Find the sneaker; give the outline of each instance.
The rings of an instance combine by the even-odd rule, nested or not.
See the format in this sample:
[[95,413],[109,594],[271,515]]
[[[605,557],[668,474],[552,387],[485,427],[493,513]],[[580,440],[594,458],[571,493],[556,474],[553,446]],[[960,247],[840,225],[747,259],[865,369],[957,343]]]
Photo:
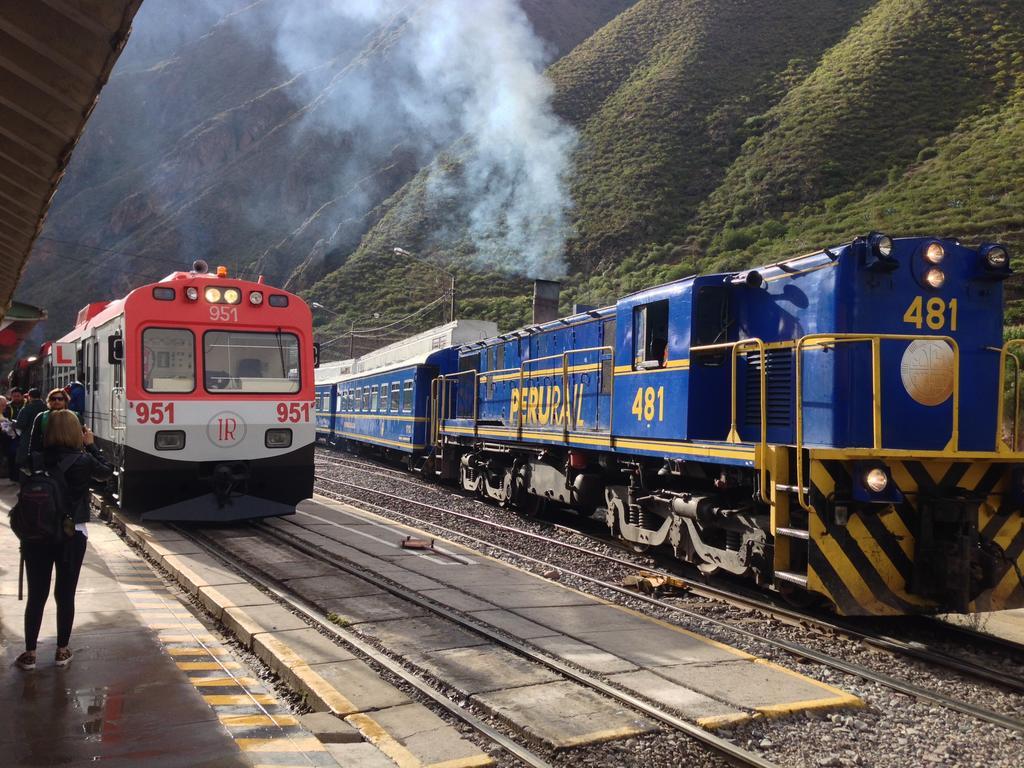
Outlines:
[[16,665],[21,669],[25,671],[33,671],[36,667],[36,656],[35,652],[25,651],[16,659]]
[[58,648],[55,654],[55,665],[58,667],[63,667],[69,665],[73,658],[73,652],[68,648]]

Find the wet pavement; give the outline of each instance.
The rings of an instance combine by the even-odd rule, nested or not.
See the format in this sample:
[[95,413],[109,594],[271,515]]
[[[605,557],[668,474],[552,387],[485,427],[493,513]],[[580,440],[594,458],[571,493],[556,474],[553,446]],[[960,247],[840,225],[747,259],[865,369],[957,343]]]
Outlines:
[[[0,766],[79,766],[98,762],[118,766],[188,766],[219,767],[275,764],[336,765],[316,739],[310,740],[258,681],[250,679],[204,625],[163,588],[160,578],[106,526],[99,522],[89,525],[89,546],[80,579],[71,647],[76,656],[67,669],[53,665],[55,622],[53,599],[49,601],[39,642],[37,669],[26,673],[13,664],[23,648],[23,602],[17,601],[18,546],[3,513],[0,519],[0,705]],[[15,485],[0,485],[0,509],[6,512],[15,499]]]

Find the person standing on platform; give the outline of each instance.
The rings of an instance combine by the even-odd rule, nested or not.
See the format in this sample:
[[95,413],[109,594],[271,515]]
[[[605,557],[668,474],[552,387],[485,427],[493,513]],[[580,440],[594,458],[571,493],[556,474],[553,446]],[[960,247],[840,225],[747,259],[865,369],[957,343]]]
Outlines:
[[15,424],[17,418],[24,405],[24,396],[22,390],[17,387],[12,387],[9,392],[7,406],[3,413],[9,424],[9,430],[4,430],[9,438],[4,445],[7,462],[7,477],[13,482],[17,482],[18,478],[17,457],[17,452],[19,440]]
[[76,379],[65,387],[64,390],[68,397],[67,408],[76,414],[83,425],[85,424],[84,414],[85,404],[85,388],[83,384]]
[[42,468],[42,453],[44,446],[44,439],[48,424],[49,418],[53,412],[67,409],[68,397],[65,391],[59,387],[48,392],[46,404],[46,410],[41,411],[35,418],[31,427],[28,443],[29,471],[34,471]]
[[[16,463],[17,471],[24,469],[32,470],[28,466],[31,431],[36,417],[45,410],[46,406],[41,400],[40,389],[32,387],[28,390],[26,401],[19,413],[16,420],[16,428],[18,435],[18,444],[16,454]],[[19,475],[15,472],[14,479],[19,479]]]
[[37,644],[52,574],[56,569],[56,582],[54,593],[57,609],[56,667],[65,667],[72,661],[73,653],[69,646],[75,611],[75,593],[87,545],[87,524],[90,517],[89,488],[92,483],[103,483],[112,476],[113,470],[95,447],[92,432],[87,428],[83,428],[74,413],[66,410],[50,411],[44,441],[44,464],[49,472],[59,472],[62,464],[66,467],[64,477],[67,493],[67,513],[74,525],[74,533],[59,543],[22,544],[28,587],[28,597],[24,615],[25,650],[16,661],[18,667],[27,671],[35,669]]

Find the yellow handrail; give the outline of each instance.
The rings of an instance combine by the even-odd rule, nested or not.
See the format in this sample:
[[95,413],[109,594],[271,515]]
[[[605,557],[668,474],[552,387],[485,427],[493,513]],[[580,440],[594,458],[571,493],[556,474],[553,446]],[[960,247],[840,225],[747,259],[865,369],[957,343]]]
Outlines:
[[804,481],[803,460],[803,404],[802,381],[802,353],[805,347],[813,343],[819,346],[827,344],[867,342],[871,344],[872,355],[873,450],[882,451],[881,341],[909,341],[928,340],[945,341],[953,350],[953,407],[951,437],[946,449],[953,451],[958,450],[959,428],[959,393],[960,352],[957,342],[950,336],[934,335],[839,333],[806,334],[795,342],[795,364],[796,432],[797,496],[800,506],[808,512],[813,512],[806,497]]
[[731,373],[731,412],[730,429],[726,442],[735,443],[741,442],[738,431],[738,405],[737,354],[742,347],[755,346],[759,352],[760,366],[760,449],[759,453],[760,495],[765,503],[771,505],[770,496],[767,489],[767,409],[766,376],[766,350],[764,341],[759,338],[751,338],[732,342],[691,347],[689,354],[719,350],[730,349]]
[[[999,394],[997,412],[996,439],[995,450],[1000,451],[1000,445],[1004,443],[1001,438],[1004,409],[1003,397],[1005,388],[1005,368],[1008,354],[1013,347],[1024,345],[1024,339],[1013,339],[1006,342],[1000,350],[999,377]],[[1014,421],[1011,433],[1012,443],[1010,447],[1011,451],[1017,452],[1017,433],[1021,408],[1020,381],[1021,367],[1020,362],[1015,355],[1008,355],[1014,361],[1015,369],[1015,379],[1014,383],[1015,399]]]

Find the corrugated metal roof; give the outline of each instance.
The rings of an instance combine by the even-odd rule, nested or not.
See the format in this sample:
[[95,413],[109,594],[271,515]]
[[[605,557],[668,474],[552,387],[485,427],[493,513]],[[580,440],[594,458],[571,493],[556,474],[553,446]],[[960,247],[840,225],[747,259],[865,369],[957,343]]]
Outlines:
[[34,241],[42,227],[50,202],[102,89],[127,40],[133,19],[143,0],[0,0],[0,320],[6,313]]

